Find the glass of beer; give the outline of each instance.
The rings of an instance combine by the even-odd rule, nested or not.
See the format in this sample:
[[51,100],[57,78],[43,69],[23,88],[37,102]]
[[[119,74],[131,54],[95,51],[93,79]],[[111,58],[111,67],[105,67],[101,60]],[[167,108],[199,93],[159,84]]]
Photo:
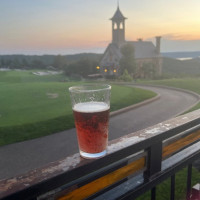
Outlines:
[[81,86],[74,86],[69,88],[75,122],[76,129],[79,147],[80,155],[85,158],[97,158],[102,157],[106,155],[106,151],[108,140],[108,129],[109,119],[110,103],[111,85],[83,85]]

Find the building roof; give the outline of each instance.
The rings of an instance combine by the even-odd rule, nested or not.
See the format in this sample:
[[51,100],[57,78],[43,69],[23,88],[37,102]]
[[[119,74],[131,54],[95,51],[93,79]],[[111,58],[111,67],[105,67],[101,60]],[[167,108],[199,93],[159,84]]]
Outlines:
[[[120,51],[120,50],[116,44],[112,43],[110,43],[106,49],[102,58],[100,62],[100,65],[104,66],[106,65],[110,65],[114,63],[118,63],[122,55]],[[112,58],[114,55],[114,61],[113,59],[111,60],[110,61],[109,55],[112,55]]]
[[128,18],[124,17],[119,8],[119,6],[118,6],[116,11],[114,15],[111,19],[111,20],[116,21],[122,21]]
[[110,52],[118,58],[117,61],[118,63],[120,59],[121,59],[122,55],[120,48],[124,45],[128,43],[133,45],[134,49],[135,60],[136,59],[140,59],[151,58],[160,57],[161,55],[156,52],[156,48],[152,42],[148,41],[127,41],[119,48],[116,44],[112,43],[109,44],[100,63],[102,65],[111,65],[105,56],[109,54],[106,53]]
[[113,53],[119,57],[121,57],[121,55],[122,55],[120,50],[116,44],[114,43],[110,43],[109,46],[110,49],[112,49]]
[[150,58],[157,57],[161,54],[159,54],[156,52],[156,48],[152,42],[148,41],[129,41],[126,43],[129,43],[133,45],[134,47],[135,58],[137,59],[142,58]]

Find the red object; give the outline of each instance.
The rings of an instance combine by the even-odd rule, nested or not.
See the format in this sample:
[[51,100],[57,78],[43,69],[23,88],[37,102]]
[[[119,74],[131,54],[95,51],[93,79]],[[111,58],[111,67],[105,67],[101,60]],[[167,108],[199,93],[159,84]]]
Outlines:
[[195,185],[192,187],[192,190],[190,200],[200,200],[200,184],[199,183]]
[[98,112],[81,112],[74,110],[75,123],[77,132],[78,141],[80,150],[87,153],[99,153],[105,150],[107,146],[108,140],[108,131],[109,113],[109,109]]

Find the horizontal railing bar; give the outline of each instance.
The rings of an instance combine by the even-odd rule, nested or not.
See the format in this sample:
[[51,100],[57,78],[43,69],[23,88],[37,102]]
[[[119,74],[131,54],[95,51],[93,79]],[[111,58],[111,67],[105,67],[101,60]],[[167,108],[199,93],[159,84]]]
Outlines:
[[[81,180],[82,181],[84,177],[91,173],[94,173],[99,170],[104,169],[108,166],[136,153],[148,148],[152,146],[157,143],[161,142],[166,139],[182,132],[188,130],[192,127],[200,124],[200,120],[199,115],[200,111],[194,111],[194,112],[172,119],[154,126],[153,127],[130,134],[120,139],[109,142],[108,150],[108,154],[104,157],[96,160],[88,160],[80,159],[80,157],[74,158],[71,165],[65,170],[57,170],[56,166],[54,171],[48,173],[48,167],[46,171],[49,176],[46,176],[46,174],[42,174],[44,169],[38,172],[43,178],[39,179],[39,183],[35,184],[34,180],[38,180],[33,178],[32,182],[27,182],[31,186],[27,188],[28,187],[24,186],[24,182],[20,184],[16,183],[16,188],[12,189],[10,193],[14,192],[15,194],[24,193],[26,195],[31,193],[39,195],[67,184],[77,183]],[[6,181],[0,181],[0,185],[6,183]],[[170,127],[165,124],[169,123]],[[13,186],[11,184],[11,189]],[[23,190],[23,192],[18,191]]]
[[127,178],[129,175],[134,173],[144,168],[145,161],[144,158],[140,158],[139,160],[133,161],[133,162],[106,175],[87,184],[82,186],[83,187],[78,188],[67,194],[62,196],[61,198],[58,198],[58,200],[67,199],[84,199],[92,195],[93,194],[95,194],[103,189],[107,189],[114,184]]
[[106,166],[86,175],[87,176],[84,176],[79,179],[77,179],[67,184],[63,185],[63,188],[69,187],[78,184],[85,184],[90,182],[102,176],[110,173],[120,168],[121,167],[125,166],[129,163],[140,159],[141,158],[145,158],[146,156],[146,152],[139,152],[139,153],[132,155],[128,157],[122,159],[116,162]]
[[191,145],[196,143],[200,141],[200,130],[196,132],[194,132],[191,134],[176,141],[175,142],[168,145],[163,148],[163,152],[162,155],[163,159],[165,159],[178,152]]
[[[70,183],[64,185],[61,187],[66,188],[77,184],[81,185],[86,184],[94,180],[112,172],[133,162],[138,160],[142,158],[146,158],[147,155],[146,152],[140,152],[138,153],[125,158],[105,167],[95,171],[94,172],[87,175],[88,176],[81,177],[81,178],[74,181]],[[144,166],[143,170],[147,169],[146,168],[146,166]]]
[[[40,183],[37,185],[35,185],[31,188],[26,189],[23,193],[20,193],[21,199],[23,199],[23,195],[25,199],[28,196],[26,195],[30,196],[32,192],[32,195],[36,196],[42,194],[46,191],[47,192],[51,190],[51,189],[55,189],[55,187],[55,183],[59,183],[58,186],[58,187],[62,185],[66,184],[67,180],[68,181],[63,175],[60,177],[55,177],[55,180],[54,178],[49,181],[47,182],[49,183]],[[19,194],[19,192],[17,192],[13,197],[13,199],[17,199],[16,198]],[[77,178],[75,181],[79,181]],[[79,170],[77,167],[76,171]],[[53,187],[52,187],[51,183],[52,184],[54,185]],[[9,200],[11,197],[10,195]],[[100,162],[100,159],[99,160]]]
[[101,200],[103,199],[116,200],[119,195],[120,197],[120,195],[123,189],[124,192],[126,192],[130,190],[134,189],[138,187],[142,184],[144,183],[144,181],[143,174],[138,174],[138,175],[134,177],[127,180],[123,183],[110,190],[106,191],[103,193],[99,195],[94,195],[86,199],[89,200]]
[[[147,191],[154,187],[168,178],[179,171],[184,167],[191,163],[195,160],[199,158],[200,154],[200,149],[199,147],[200,143],[196,144],[194,144],[194,147],[189,147],[176,155],[172,156],[172,158],[169,158],[162,162],[163,164],[163,168],[161,172],[157,174],[158,175],[146,182],[142,182],[145,180],[140,176],[129,179],[126,183],[122,183],[122,184],[95,199],[96,200],[100,200],[104,198],[105,199],[109,197],[109,200],[114,200],[118,199],[122,200],[131,200],[138,197]],[[141,184],[136,184],[137,181],[141,182]],[[132,186],[133,187],[128,187],[128,186]],[[193,149],[193,151],[190,150]],[[182,156],[185,155],[184,157]],[[139,179],[137,178],[140,177]]]
[[[142,141],[129,146],[119,150],[103,158],[109,157],[109,161],[111,159],[115,160],[119,155],[119,157],[128,156],[142,150],[147,148],[154,144],[164,140],[167,138],[172,136],[176,134],[184,131],[191,128],[191,126],[195,126],[200,124],[200,118],[187,123],[180,126],[179,126],[167,131],[159,133],[158,135],[153,136]],[[127,138],[128,140],[128,137]]]
[[[138,153],[130,156],[117,161],[117,162],[111,164],[90,173],[85,173],[84,169],[82,169],[83,171],[86,175],[76,179],[70,182],[61,175],[51,179],[52,180],[45,181],[34,185],[30,187],[25,189],[24,191],[20,191],[17,193],[12,194],[8,196],[7,195],[8,199],[14,199],[12,200],[19,199],[26,199],[28,192],[28,196],[36,197],[48,191],[56,189],[55,185],[58,185],[58,187],[62,186],[62,189],[73,186],[74,185],[81,184],[92,181],[93,180],[106,174],[110,173],[120,167],[125,166],[130,162],[133,162],[139,159],[146,157],[146,152],[140,152]],[[143,170],[145,170],[146,169],[144,165]],[[0,197],[4,197],[1,195],[0,193]],[[76,172],[78,169],[77,167]],[[142,170],[142,168],[139,169]]]
[[163,171],[168,168],[172,167],[179,162],[183,162],[181,161],[188,158],[186,157],[192,156],[190,155],[195,154],[199,152],[200,150],[200,142],[196,143],[190,146],[168,158],[165,160],[163,160],[162,165],[162,171]]
[[197,131],[200,130],[200,124],[198,124],[198,125],[182,132],[171,137],[163,141],[163,147],[164,147],[173,143],[182,138],[187,136],[188,135],[192,134],[192,133]]
[[163,141],[170,137],[171,137],[177,134],[187,130],[194,126],[196,126],[200,124],[200,119],[196,119],[196,120],[189,122],[180,126],[179,126],[167,131],[160,134],[160,135],[161,136],[156,139],[161,140]]

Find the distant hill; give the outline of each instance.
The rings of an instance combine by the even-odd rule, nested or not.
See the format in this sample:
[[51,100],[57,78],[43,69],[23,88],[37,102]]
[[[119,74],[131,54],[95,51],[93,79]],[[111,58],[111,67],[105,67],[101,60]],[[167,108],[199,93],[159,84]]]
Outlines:
[[[172,77],[183,76],[200,76],[200,58],[196,55],[200,55],[200,52],[172,52],[168,53],[161,53],[166,56],[168,57],[163,57],[163,75],[166,76]],[[25,65],[29,63],[33,63],[36,61],[39,61],[43,63],[42,68],[45,68],[52,65],[55,59],[56,55],[40,55],[42,56],[34,55],[0,55],[0,67],[2,67],[6,65],[2,63],[12,63],[17,64],[21,67],[21,63]],[[82,53],[80,54],[68,55],[64,55],[62,56],[66,57],[66,62],[69,63],[75,62],[81,59],[87,58],[94,61],[99,62],[102,56],[102,54],[90,53]],[[183,61],[175,59],[176,58],[180,57],[181,58],[186,57],[190,56],[188,57],[194,57],[193,59],[189,60],[185,60]],[[36,65],[40,63],[36,62]]]
[[190,52],[165,52],[161,53],[164,57],[177,58],[186,58],[190,57],[192,58],[199,57],[200,55],[200,51],[192,51]]
[[[0,55],[0,67],[19,68],[42,68],[44,69],[49,66],[53,66],[57,55]],[[81,59],[90,59],[88,60],[99,62],[102,56],[102,54],[90,53],[81,53],[83,54],[66,55],[62,55],[62,57],[66,58],[64,62],[66,63],[64,64],[69,64],[73,62],[75,62]]]
[[100,61],[101,58],[103,54],[89,53],[80,53],[82,54],[67,55],[66,54],[67,61],[71,62],[86,58],[93,60]]
[[178,76],[200,76],[200,60],[199,58],[195,58],[190,60],[185,60],[183,61],[171,58],[164,57],[163,60],[163,73],[164,75],[168,75],[173,77]]
[[[0,55],[0,61],[1,59],[8,60],[19,60],[19,61],[24,59],[27,60],[31,61],[36,60],[40,60],[49,65],[53,63],[54,59],[57,55],[24,55],[20,54],[18,55]],[[90,53],[80,53],[82,54],[66,55],[62,55],[62,56],[66,57],[67,61],[70,62],[76,61],[82,59],[82,58],[86,58],[94,60],[100,60],[102,54]]]

